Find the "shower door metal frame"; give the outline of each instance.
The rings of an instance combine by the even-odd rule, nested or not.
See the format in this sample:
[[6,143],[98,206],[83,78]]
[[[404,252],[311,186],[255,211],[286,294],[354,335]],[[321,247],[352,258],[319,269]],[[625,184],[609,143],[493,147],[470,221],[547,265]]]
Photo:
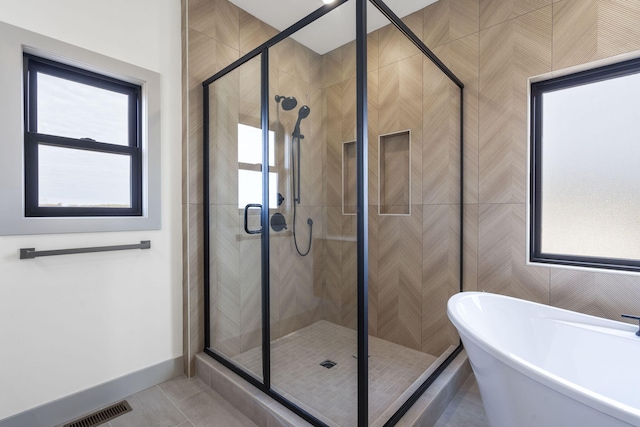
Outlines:
[[[358,357],[357,378],[357,426],[364,427],[368,425],[368,208],[368,129],[367,88],[367,4],[371,3],[454,83],[460,88],[460,268],[459,272],[460,290],[463,291],[463,192],[464,186],[463,169],[463,117],[464,85],[426,46],[382,0],[339,0],[332,4],[323,6],[232,63],[203,82],[203,178],[204,242],[203,246],[204,266],[204,314],[205,352],[219,362],[313,425],[325,427],[324,423],[271,388],[270,355],[270,307],[269,218],[269,168],[262,168],[262,191],[263,205],[260,216],[262,227],[261,239],[262,355],[263,379],[259,380],[238,366],[228,358],[211,348],[210,331],[210,258],[209,141],[210,132],[209,117],[209,85],[260,55],[261,61],[261,87],[260,91],[263,165],[268,164],[269,124],[269,49],[301,29],[349,1],[356,1],[356,158],[357,216],[357,350]],[[462,342],[456,348],[383,426],[387,427],[394,426],[462,349]]]
[[356,0],[356,149],[356,213],[357,217],[356,228],[357,264],[357,409],[357,426],[362,427],[368,425],[368,321],[368,120],[367,55],[367,0]]

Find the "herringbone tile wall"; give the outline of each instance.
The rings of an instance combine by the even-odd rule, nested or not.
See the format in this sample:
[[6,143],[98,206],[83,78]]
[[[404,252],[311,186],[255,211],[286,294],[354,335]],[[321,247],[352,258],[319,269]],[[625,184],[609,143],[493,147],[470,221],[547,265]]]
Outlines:
[[[622,311],[640,312],[640,277],[627,275],[577,272],[526,265],[527,77],[640,50],[640,2],[625,0],[442,0],[405,18],[405,22],[464,83],[464,288],[511,295],[615,319]],[[457,182],[455,106],[450,95],[455,91],[396,29],[389,26],[368,35],[369,130],[370,276],[369,294],[370,330],[373,335],[434,354],[457,339],[446,318],[443,305],[457,283],[453,266],[460,255],[447,242],[457,239],[455,198]],[[307,217],[314,218],[314,257],[293,264],[291,235],[274,235],[272,309],[273,330],[281,335],[320,319],[355,328],[355,217],[342,215],[342,142],[355,140],[355,46],[354,42],[321,56],[290,40],[271,50],[270,92],[294,96],[313,110],[302,131],[311,140],[324,143],[304,145],[303,202],[299,212],[303,225]],[[183,0],[184,79],[183,186],[185,315],[185,347],[188,361],[202,348],[202,220],[201,81],[278,32],[224,0]],[[411,216],[378,216],[378,135],[411,129]],[[214,290],[225,303],[211,308],[214,314],[228,317],[219,324],[233,333],[225,343],[231,353],[257,343],[256,299],[249,290],[257,286],[249,279],[240,286]],[[222,178],[212,186],[212,197],[220,200],[212,230],[219,234],[219,245],[213,249],[231,257],[256,257],[255,241],[234,237],[240,225],[232,190],[237,171],[221,161],[214,164]],[[236,284],[254,273],[231,263],[230,270],[214,266]],[[295,115],[281,115],[280,126],[272,129],[282,134],[293,126]],[[237,112],[249,121],[251,103],[237,103]],[[250,81],[229,90],[253,92]],[[300,240],[306,242],[306,227],[300,227]],[[291,224],[291,213],[285,207],[282,212]],[[279,165],[284,161],[284,150],[277,153]],[[219,157],[231,155],[221,145]],[[280,174],[283,189],[288,185],[284,174]]]
[[640,50],[640,2],[616,0],[440,0],[424,10],[424,42],[465,82],[465,144],[464,148],[465,206],[464,285],[467,290],[481,290],[514,296],[586,313],[619,320],[622,312],[640,312],[640,278],[636,275],[569,271],[561,269],[526,266],[526,258],[527,88],[528,77]]
[[[211,86],[210,190],[211,280],[211,336],[213,346],[230,356],[260,345],[260,239],[244,234],[241,214],[238,208],[237,123],[260,127],[260,60],[254,59]],[[202,116],[202,81],[277,33],[274,29],[241,10],[226,0],[184,0],[183,5],[184,98],[183,175],[183,208],[185,227],[184,244],[185,350],[188,373],[194,373],[193,356],[204,347],[203,285]],[[302,133],[316,144],[305,144],[302,153],[302,202],[299,209],[299,241],[308,242],[306,218],[314,218],[313,257],[301,258],[295,255],[290,232],[279,234],[272,233],[271,272],[272,335],[276,338],[326,317],[327,296],[332,297],[330,290],[324,289],[324,272],[319,261],[326,250],[322,238],[325,228],[324,151],[324,99],[321,93],[322,79],[322,57],[292,40],[287,40],[270,52],[270,93],[297,97],[300,106],[308,105],[313,113],[302,124]],[[270,112],[272,130],[276,133],[276,167],[279,177],[278,189],[288,201],[292,198],[285,148],[297,117],[297,109],[286,113],[281,110],[278,122],[275,104]],[[291,205],[289,201],[279,209],[291,227]]]
[[[459,281],[459,210],[458,206],[460,181],[459,118],[459,90],[414,46],[392,25],[368,34],[369,190],[369,327],[372,335],[438,356],[459,339],[446,318],[446,299],[456,291]],[[350,43],[323,56],[323,68],[327,114],[327,171],[326,176],[327,204],[337,215],[342,202],[342,144],[354,138],[355,109],[354,46]],[[343,326],[355,327],[356,315],[355,270],[355,243],[352,239],[329,243],[335,256],[326,259],[326,277],[341,278],[342,298],[336,310],[342,314],[332,318]],[[339,221],[331,220],[336,225],[327,235],[355,238],[355,217],[344,216],[339,230]],[[423,11],[406,17],[405,22],[421,37],[423,26]],[[378,153],[379,135],[401,135],[385,137]],[[378,215],[378,203],[382,203],[381,213],[401,215]]]

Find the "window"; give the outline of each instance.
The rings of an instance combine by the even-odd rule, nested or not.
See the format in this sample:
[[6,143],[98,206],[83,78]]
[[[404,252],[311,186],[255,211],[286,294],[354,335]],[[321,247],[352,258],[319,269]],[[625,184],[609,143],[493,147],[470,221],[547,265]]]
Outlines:
[[576,266],[640,271],[640,261],[640,159],[640,60],[636,59],[531,84],[531,108],[530,127],[531,137],[530,226],[530,258],[532,262],[560,264]]
[[140,135],[141,93],[140,86],[49,60],[24,54],[25,83],[25,217],[141,216],[142,212],[142,172]]
[[[262,129],[242,124],[238,124],[238,204],[240,209],[244,209],[247,204],[262,204]],[[278,176],[275,165],[275,133],[269,130],[269,205],[272,209],[277,207],[277,193]]]
[[[132,231],[161,229],[161,215],[161,126],[162,122],[160,74],[148,69],[0,22],[0,56],[2,64],[0,74],[0,121],[2,154],[0,158],[0,236],[59,233]],[[72,126],[78,133],[66,133],[50,128],[25,128],[25,86],[29,84],[25,70],[25,54],[58,64],[67,65],[80,70],[87,75],[91,73],[140,87],[138,129],[139,172],[134,171],[129,163],[135,156],[129,153],[116,155],[110,150],[135,151],[128,140],[124,141],[122,137],[111,140],[96,132],[96,136],[86,135],[87,127]],[[43,153],[38,158],[42,178],[50,182],[55,173],[49,166],[62,154],[80,157],[73,162],[79,168],[89,162],[98,163],[112,172],[92,171],[92,179],[103,179],[89,191],[101,195],[100,199],[63,199],[51,189],[43,188],[43,195],[52,194],[51,198],[42,201],[42,208],[57,208],[56,212],[82,209],[75,205],[84,204],[89,208],[107,204],[112,213],[130,203],[132,208],[141,209],[141,214],[64,216],[27,216],[26,200],[27,186],[33,186],[33,177],[28,184],[25,179],[25,156],[39,153],[41,147]],[[50,142],[38,140],[37,149],[25,154],[26,131],[50,135]],[[83,182],[82,173],[86,170],[74,171],[76,178],[57,186],[65,188],[69,182],[75,186]],[[80,145],[91,142],[88,149],[54,143],[70,140]],[[40,208],[39,196],[30,200],[33,207]],[[136,191],[140,193],[141,207],[136,207]],[[113,183],[112,177],[117,174],[124,178]],[[66,78],[69,84],[78,84],[75,80]],[[141,176],[138,183],[133,182],[135,176]],[[95,143],[81,138],[95,138]],[[105,159],[115,159],[110,165]],[[74,191],[76,198],[83,193]],[[103,151],[94,147],[109,148]],[[132,192],[130,201],[127,192]],[[88,89],[95,89],[89,84]]]

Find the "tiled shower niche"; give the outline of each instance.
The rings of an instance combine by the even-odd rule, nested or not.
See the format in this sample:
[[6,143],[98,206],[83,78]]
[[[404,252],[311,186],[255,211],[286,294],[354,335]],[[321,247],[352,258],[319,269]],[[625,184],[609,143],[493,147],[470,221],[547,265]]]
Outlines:
[[411,130],[407,130],[379,136],[379,155],[379,199],[378,214],[383,215],[411,215],[411,152],[410,148],[411,136]]
[[343,142],[342,162],[343,166],[342,173],[342,187],[343,191],[342,198],[342,211],[343,215],[356,215],[357,196],[356,191],[356,141]]
[[[378,175],[379,179],[378,188],[378,215],[411,215],[411,130],[405,130],[384,135],[378,136]],[[342,143],[342,215],[356,215],[356,149],[355,140]]]

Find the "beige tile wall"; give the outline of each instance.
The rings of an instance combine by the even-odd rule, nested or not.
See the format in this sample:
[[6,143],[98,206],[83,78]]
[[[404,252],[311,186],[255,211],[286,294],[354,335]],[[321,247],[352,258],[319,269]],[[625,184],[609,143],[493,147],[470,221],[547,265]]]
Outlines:
[[464,249],[465,289],[501,293],[618,320],[621,312],[640,312],[640,277],[633,275],[574,271],[556,268],[533,267],[525,265],[526,248],[527,77],[638,50],[640,46],[640,2],[617,0],[442,0],[424,10],[424,40],[434,51],[465,83],[465,245]]
[[[459,253],[455,248],[458,238],[456,198],[459,185],[457,103],[455,89],[425,57],[391,25],[368,36],[370,220],[370,330],[373,335],[436,355],[458,340],[446,319],[444,301],[456,290]],[[307,103],[313,113],[303,123],[303,149],[302,202],[298,210],[298,231],[300,246],[307,244],[306,217],[314,219],[314,243],[310,257],[302,258],[295,253],[290,232],[272,235],[271,270],[272,335],[277,338],[323,318],[351,328],[356,328],[356,275],[355,216],[342,215],[342,142],[355,140],[355,42],[320,56],[290,39],[271,50],[270,92],[297,97],[300,106]],[[236,204],[235,123],[240,120],[258,127],[257,105],[259,61],[255,59],[211,88],[211,119],[215,129],[211,135],[211,257],[212,334],[214,346],[230,356],[259,345],[259,240],[243,234]],[[193,337],[185,345],[190,356],[203,348],[202,241],[202,81],[277,32],[224,0],[188,0],[185,4],[185,100],[184,185],[185,191],[184,210],[189,213],[185,236],[185,291],[190,312],[184,320]],[[378,135],[411,130],[411,216],[378,216]],[[288,144],[286,131],[294,127],[296,112],[280,112],[280,122],[275,124],[276,110],[271,110],[278,145]],[[424,12],[418,12],[404,19],[419,36],[423,34]],[[288,170],[280,170],[280,187],[287,200],[291,198]],[[281,209],[291,229],[291,206],[285,202]],[[284,150],[277,149],[278,164],[284,164]],[[450,30],[451,35],[466,31],[464,26]],[[462,17],[471,14],[464,7],[456,12]],[[433,247],[433,252],[423,251],[423,246]]]
[[[437,355],[456,342],[458,338],[446,319],[446,299],[457,290],[459,265],[459,209],[455,205],[459,199],[459,90],[412,44],[394,27],[388,26],[370,34],[368,38],[369,182],[369,327],[372,335],[416,349]],[[327,171],[326,176],[327,204],[334,226],[327,234],[355,237],[355,216],[343,216],[340,230],[341,186],[341,152],[343,143],[355,138],[355,52],[353,42],[324,55],[323,67],[327,113]],[[407,150],[387,154],[387,162],[394,165],[391,171],[385,172],[388,179],[404,182],[395,189],[411,192],[411,215],[378,215],[378,136],[410,130],[410,168]],[[342,297],[335,309],[341,314],[329,319],[349,327],[355,327],[356,313],[355,241],[332,241],[330,245],[336,256],[327,259],[326,273],[336,280],[341,279]],[[405,22],[421,36],[423,26],[423,11],[406,17]],[[408,206],[386,206],[385,210],[391,212],[408,212]],[[408,201],[408,194],[397,199]]]
[[[276,121],[275,103],[270,113],[272,130],[276,131],[276,152],[279,177],[279,190],[288,201],[277,210],[285,216],[290,229],[282,233],[271,232],[271,274],[272,337],[276,338],[326,317],[333,290],[324,288],[325,219],[324,150],[324,97],[322,92],[321,57],[293,40],[286,40],[270,52],[270,96],[277,94],[297,97],[300,107],[307,104],[313,113],[302,123],[303,142],[302,159],[302,201],[298,209],[299,246],[304,250],[308,241],[307,217],[314,220],[314,243],[310,257],[301,258],[295,252],[290,230],[292,225],[290,171],[286,170],[284,156],[297,115],[297,109],[289,112],[280,111],[280,122]],[[260,60],[255,58],[210,87],[210,114],[211,130],[210,147],[211,273],[211,327],[212,345],[231,357],[260,344],[260,239],[244,234],[241,214],[237,205],[237,123],[260,126]],[[183,179],[183,209],[186,217],[184,239],[185,349],[188,373],[193,373],[193,355],[204,348],[203,266],[202,81],[273,36],[278,32],[225,0],[184,0],[183,5],[184,90],[185,96],[183,159],[185,173]]]
[[[553,268],[532,267],[525,264],[526,242],[527,77],[640,49],[640,2],[618,0],[441,0],[404,20],[465,84],[464,169],[464,289],[497,292],[615,319],[621,311],[640,312],[640,278],[617,274],[575,272]],[[439,76],[428,72],[430,64],[392,28],[387,27],[368,35],[370,220],[370,330],[374,335],[433,353],[455,338],[442,309],[456,279],[450,275],[458,255],[446,242],[456,238],[455,225],[446,223],[458,214],[449,202],[454,195],[456,170],[447,160],[456,158],[455,144],[437,144],[442,136],[451,135],[452,125],[441,118],[447,98]],[[279,335],[320,318],[355,327],[355,243],[347,238],[355,234],[355,219],[341,214],[341,144],[355,137],[355,45],[351,43],[321,57],[293,42],[271,52],[271,91],[294,96],[312,107],[311,120],[303,121],[303,134],[326,143],[306,146],[304,189],[313,188],[299,210],[303,225],[307,216],[314,217],[314,259],[292,264],[291,236],[279,235],[271,264],[280,266],[272,293],[274,329]],[[185,20],[183,27],[185,78],[184,187],[183,207],[185,222],[185,347],[189,357],[202,348],[202,286],[201,81],[273,35],[277,31],[223,0],[184,0]],[[377,135],[407,129],[412,130],[412,215],[407,217],[382,217],[377,215]],[[225,295],[239,325],[245,303],[251,320],[246,325],[256,325],[255,300],[241,295]],[[239,228],[237,212],[221,212],[214,229],[226,218]],[[234,243],[226,242],[255,257],[250,242]],[[414,105],[402,95],[423,93],[422,105]],[[255,343],[254,329],[239,331],[246,342]],[[292,127],[295,114],[282,118],[284,129]],[[301,242],[306,242],[305,227],[300,227]],[[312,285],[299,290],[300,279]],[[289,224],[291,213],[283,210]]]

